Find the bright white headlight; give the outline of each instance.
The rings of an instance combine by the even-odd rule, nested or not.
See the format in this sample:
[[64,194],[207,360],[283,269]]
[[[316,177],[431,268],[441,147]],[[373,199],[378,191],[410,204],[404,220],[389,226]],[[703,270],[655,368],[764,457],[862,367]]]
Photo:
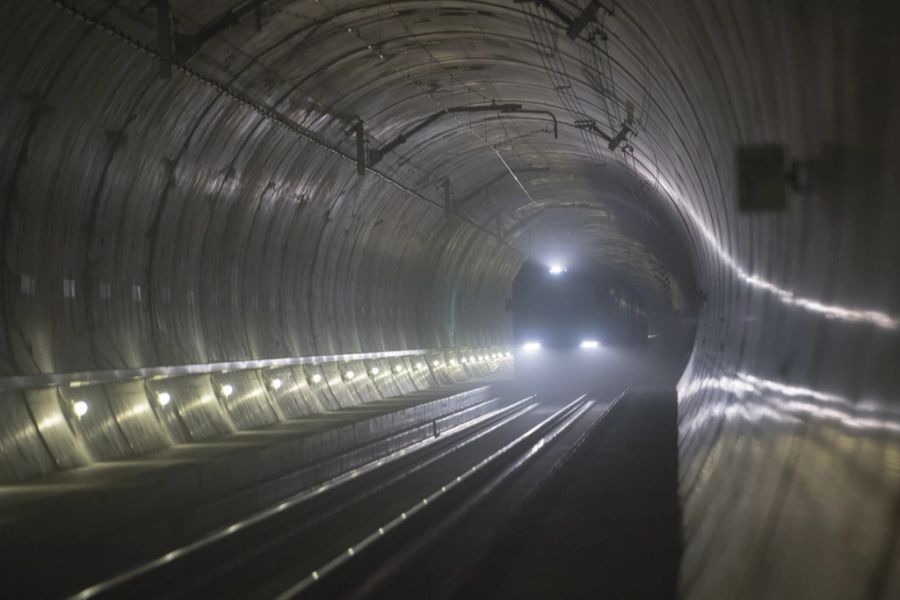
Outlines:
[[535,352],[541,349],[542,346],[540,342],[536,341],[527,341],[522,346],[522,350],[526,352]]
[[581,349],[595,349],[599,347],[599,341],[592,339],[583,340],[580,344]]

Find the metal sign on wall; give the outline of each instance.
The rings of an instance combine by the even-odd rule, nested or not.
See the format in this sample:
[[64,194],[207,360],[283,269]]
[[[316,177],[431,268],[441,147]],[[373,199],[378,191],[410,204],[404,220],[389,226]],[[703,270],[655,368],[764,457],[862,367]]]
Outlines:
[[738,145],[737,154],[738,196],[739,210],[743,212],[770,211],[784,211],[787,207],[787,197],[785,167],[785,153],[784,146],[779,144]]

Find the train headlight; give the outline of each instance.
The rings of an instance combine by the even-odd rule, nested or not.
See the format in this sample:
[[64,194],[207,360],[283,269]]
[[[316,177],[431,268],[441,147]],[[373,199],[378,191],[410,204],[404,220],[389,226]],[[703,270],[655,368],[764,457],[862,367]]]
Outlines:
[[592,339],[587,339],[580,342],[580,348],[585,349],[595,349],[599,348],[600,344],[598,340]]
[[548,270],[551,275],[560,275],[566,272],[567,270],[565,266],[560,264],[553,264],[549,266]]
[[543,347],[539,341],[527,341],[522,346],[522,351],[532,353],[538,351]]

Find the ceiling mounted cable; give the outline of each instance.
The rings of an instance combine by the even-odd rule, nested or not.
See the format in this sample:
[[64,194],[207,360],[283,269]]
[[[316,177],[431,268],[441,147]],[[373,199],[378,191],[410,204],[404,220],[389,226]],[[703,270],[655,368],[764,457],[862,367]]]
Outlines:
[[[176,60],[171,60],[171,69],[178,71],[216,90],[221,94],[255,112],[264,118],[288,129],[301,138],[337,156],[342,160],[356,164],[357,158],[308,128],[304,127],[280,111],[250,97],[245,93],[238,90]],[[158,50],[80,8],[69,0],[46,0],[51,4],[87,24],[107,34],[156,60],[160,60],[160,54]],[[407,194],[443,210],[444,204],[428,197],[379,170],[367,167],[371,173],[386,183]],[[500,244],[519,254],[522,253],[501,239],[495,231],[461,215],[453,213],[453,217],[473,227],[495,239]]]

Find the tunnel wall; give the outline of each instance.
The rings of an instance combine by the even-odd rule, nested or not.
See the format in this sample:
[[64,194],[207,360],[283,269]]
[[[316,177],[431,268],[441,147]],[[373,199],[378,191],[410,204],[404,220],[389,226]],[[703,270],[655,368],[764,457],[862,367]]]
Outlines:
[[[0,181],[2,185],[2,334],[0,377],[25,377],[24,387],[4,392],[0,408],[0,482],[12,482],[71,467],[140,454],[177,443],[203,439],[488,373],[473,366],[415,383],[390,372],[381,386],[371,382],[363,362],[325,364],[326,384],[311,391],[300,366],[280,374],[290,395],[271,389],[269,369],[74,387],[28,387],[29,376],[373,352],[460,349],[464,354],[507,343],[506,316],[494,298],[505,295],[503,273],[516,269],[521,257],[498,240],[383,178],[357,175],[355,163],[309,134],[317,123],[290,126],[229,90],[177,69],[170,80],[160,79],[155,59],[51,2],[3,5],[0,77]],[[164,408],[156,400],[160,388],[173,397]],[[80,400],[91,407],[82,418],[72,412]],[[351,384],[342,379],[347,368],[362,375]],[[235,390],[227,398],[220,392],[225,379]]]
[[[900,252],[897,166],[900,162],[900,77],[900,43],[888,26],[893,10],[888,2],[728,2],[649,3],[625,8],[652,48],[646,55],[658,89],[658,135],[650,140],[663,163],[663,188],[688,222],[704,296],[695,348],[680,384],[680,490],[683,506],[684,553],[680,584],[683,596],[702,598],[892,598],[900,594],[900,403],[900,285],[895,264]],[[737,210],[736,144],[782,142],[790,160],[814,161],[817,177],[811,192],[798,193],[785,181],[789,204],[784,212],[743,213]]]
[[285,421],[480,378],[509,372],[512,356],[500,348],[458,347],[452,350],[380,353],[304,358],[287,365],[256,367],[232,363],[238,369],[211,366],[206,372],[194,374],[177,373],[172,369],[150,370],[142,376],[132,376],[132,371],[94,372],[108,381],[72,381],[67,384],[0,392],[0,485],[22,483],[38,476],[99,462],[131,458],[178,444],[197,442],[237,432],[259,430]]
[[[680,383],[680,487],[685,547],[680,586],[686,598],[888,598],[900,596],[900,450],[898,418],[900,286],[895,263],[900,254],[898,45],[893,2],[704,0],[653,2],[621,2],[608,20],[616,96],[650,108],[631,157],[616,156],[665,197],[686,229],[702,302],[693,356]],[[171,81],[160,80],[141,40],[121,39],[46,3],[5,3],[0,82],[3,203],[3,331],[0,373],[13,374],[381,349],[429,348],[502,341],[502,299],[521,259],[503,244],[372,174],[358,179],[351,162],[193,74],[176,68]],[[418,26],[434,49],[431,63],[410,56],[406,77],[430,78],[436,57],[490,79],[498,90],[567,113],[539,55],[556,54],[572,74],[574,91],[593,99],[583,47],[562,35],[553,49],[531,43],[527,8],[512,3],[450,2],[451,7],[494,11],[501,18],[440,16]],[[360,48],[347,49],[335,32],[363,25],[373,14],[348,1],[343,18],[277,51],[306,90],[329,91],[352,108],[371,107],[371,121],[387,138],[401,124],[435,111],[426,89],[414,94]],[[786,212],[748,215],[736,210],[735,146],[755,142],[783,142],[791,159],[818,161],[822,176],[813,193],[792,193]],[[225,70],[219,80],[253,81],[255,96],[315,133],[346,137],[345,122],[295,105],[262,71],[242,79]],[[481,156],[448,127],[418,145],[420,163],[480,177]],[[560,140],[522,151],[527,159],[571,176],[583,140],[563,122]],[[575,197],[568,178],[543,175],[553,199]],[[476,54],[451,53],[444,18]],[[252,69],[227,47],[204,67],[230,62]],[[270,24],[261,39],[290,33]]]
[[[417,348],[501,343],[507,334],[503,312],[496,307],[496,273],[514,270],[520,258],[496,239],[444,215],[444,211],[374,176],[358,177],[353,163],[183,71],[176,71],[170,81],[158,78],[156,61],[139,52],[123,52],[121,41],[46,3],[4,7],[3,22],[21,24],[4,38],[2,154],[4,279],[3,284],[4,343],[0,351],[0,373],[7,375],[62,372]],[[450,295],[459,309],[450,317]]]

